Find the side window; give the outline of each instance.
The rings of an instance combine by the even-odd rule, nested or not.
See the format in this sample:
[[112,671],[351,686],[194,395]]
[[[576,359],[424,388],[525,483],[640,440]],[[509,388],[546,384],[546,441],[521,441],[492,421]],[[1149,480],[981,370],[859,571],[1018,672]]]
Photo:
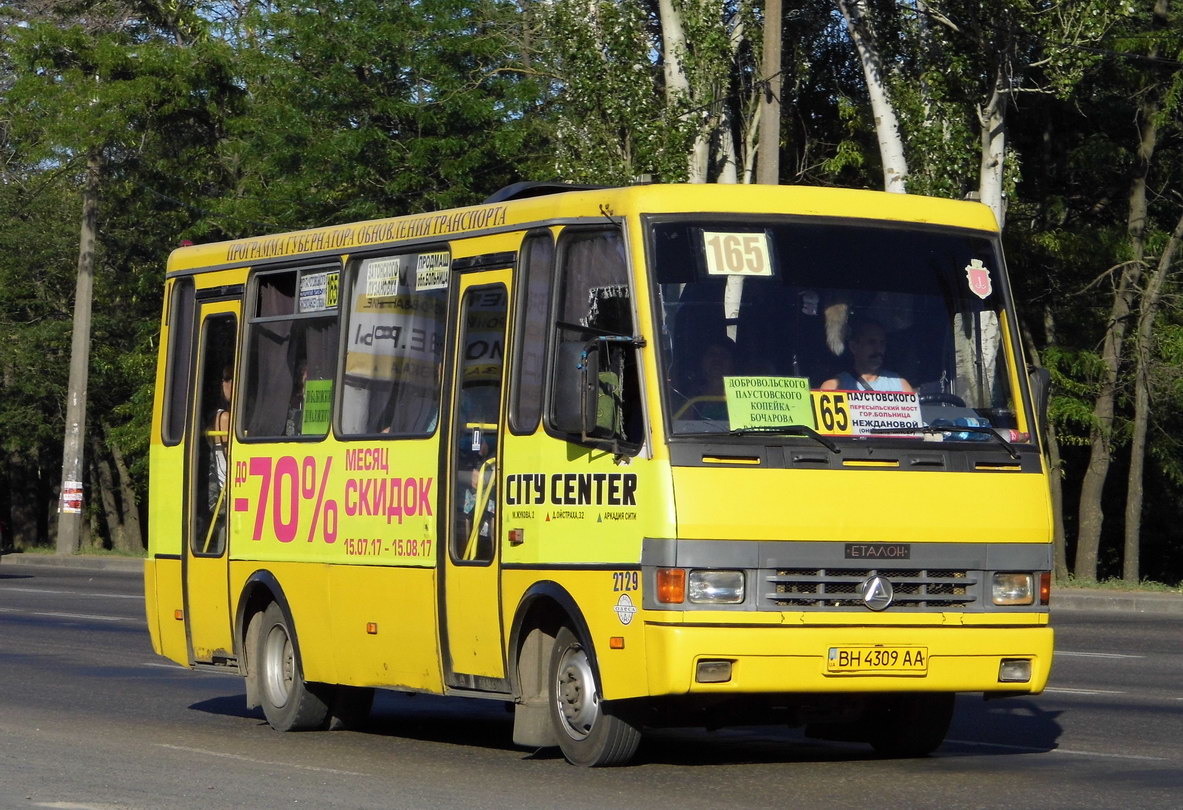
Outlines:
[[191,547],[196,556],[221,556],[226,547],[228,504],[227,479],[231,464],[230,416],[234,394],[234,359],[237,334],[237,319],[232,314],[215,314],[203,319],[197,372],[197,389],[199,396],[197,415],[197,434],[201,438],[193,443],[196,463],[193,484]]
[[[631,293],[628,278],[625,241],[619,230],[567,231],[559,241],[559,271],[555,286],[558,300],[553,334],[552,363],[553,386],[549,412],[550,426],[558,432],[579,435],[581,430],[580,407],[581,389],[580,354],[593,338],[606,335],[629,336],[634,334]],[[635,353],[630,349],[612,348],[613,362],[621,365],[620,378],[624,386],[625,434],[631,440],[639,443],[640,425],[639,395],[634,364]]]
[[339,428],[343,436],[383,435],[424,436],[434,433],[438,419],[450,261],[447,251],[422,252],[367,258],[352,264],[346,295],[347,302],[344,381]]
[[452,554],[456,561],[485,562],[493,559],[495,552],[495,526],[497,495],[497,432],[500,421],[502,368],[508,295],[503,285],[489,285],[468,289],[461,304],[461,323],[454,417],[454,468]]
[[520,252],[518,276],[511,390],[510,427],[516,433],[531,433],[537,428],[542,412],[543,383],[545,378],[546,324],[550,311],[554,253],[553,239],[548,231],[527,235]]
[[169,316],[169,350],[164,402],[165,411],[162,425],[163,441],[166,445],[175,445],[183,439],[188,404],[191,373],[194,307],[195,300],[193,279],[178,279],[173,285]]
[[249,323],[242,430],[247,438],[276,438],[323,437],[328,431],[338,351],[338,306],[339,268],[334,265],[261,273],[256,276]]

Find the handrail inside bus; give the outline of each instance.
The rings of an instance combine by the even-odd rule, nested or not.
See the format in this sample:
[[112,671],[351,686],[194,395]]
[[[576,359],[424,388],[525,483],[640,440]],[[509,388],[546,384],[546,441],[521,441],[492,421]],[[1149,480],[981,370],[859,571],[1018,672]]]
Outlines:
[[475,494],[475,501],[472,516],[472,524],[462,557],[466,561],[475,560],[481,523],[480,516],[487,511],[489,502],[495,489],[493,472],[496,462],[496,456],[491,456],[481,464],[479,469],[477,490]]

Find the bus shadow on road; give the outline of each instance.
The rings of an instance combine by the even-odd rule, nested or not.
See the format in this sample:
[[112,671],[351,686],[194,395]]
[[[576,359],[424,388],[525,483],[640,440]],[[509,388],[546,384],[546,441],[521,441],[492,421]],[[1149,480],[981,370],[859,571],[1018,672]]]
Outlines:
[[954,746],[970,746],[975,754],[986,752],[998,755],[1024,754],[1046,752],[1056,749],[1063,730],[1059,720],[1062,710],[1047,710],[1029,698],[1011,698],[992,700],[966,695],[958,698],[956,711],[944,747],[945,751]]
[[[351,730],[372,735],[491,748],[512,749],[512,714],[506,707],[512,705],[496,701],[475,701],[463,698],[377,690],[372,712],[363,727]],[[266,724],[261,708],[246,709],[245,693],[241,693],[207,699],[189,705],[190,710],[230,717],[240,717]]]
[[[883,759],[863,743],[837,743],[811,739],[800,729],[781,726],[729,727],[711,731],[698,728],[648,729],[634,764],[716,765],[803,762],[857,762]],[[525,759],[540,760],[561,758],[557,748],[522,749],[512,743],[512,715],[506,703],[378,690],[368,722],[356,732],[370,735],[497,750],[519,750]],[[1057,719],[1062,712],[1045,710],[1030,699],[985,700],[964,694],[958,698],[956,712],[945,743],[931,757],[996,756],[1050,752],[1056,748],[1062,729]],[[267,723],[260,708],[247,709],[243,693],[205,699],[190,706],[191,710]]]
[[[662,729],[647,734],[637,757],[637,763],[692,765],[861,762],[883,760],[868,744],[855,742],[832,742],[809,738],[802,729],[770,726],[728,728],[712,731],[697,729]],[[1029,699],[1016,698],[986,701],[979,696],[963,695],[958,697],[954,718],[944,744],[931,754],[930,758],[1029,754],[1047,753],[1057,748],[1062,729],[1058,719],[1061,712],[1045,710]]]

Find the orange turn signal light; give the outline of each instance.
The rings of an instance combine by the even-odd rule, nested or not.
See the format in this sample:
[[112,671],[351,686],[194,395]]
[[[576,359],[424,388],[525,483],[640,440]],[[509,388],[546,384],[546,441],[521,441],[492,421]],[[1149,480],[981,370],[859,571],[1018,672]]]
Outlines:
[[669,604],[680,604],[685,601],[686,589],[686,570],[679,568],[659,568],[657,572],[657,602]]
[[1051,580],[1052,576],[1051,572],[1042,572],[1040,575],[1040,584],[1039,589],[1041,605],[1048,605],[1050,602]]
[[366,633],[372,635],[376,635],[378,632],[378,624],[375,622],[366,622]]

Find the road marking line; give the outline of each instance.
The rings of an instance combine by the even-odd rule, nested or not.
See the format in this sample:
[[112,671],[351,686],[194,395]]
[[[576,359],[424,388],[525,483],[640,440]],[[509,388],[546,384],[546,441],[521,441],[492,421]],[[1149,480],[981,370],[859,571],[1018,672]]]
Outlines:
[[160,747],[188,753],[192,753],[256,764],[271,766],[284,766],[303,770],[353,776],[367,776],[363,773],[323,767],[303,765],[287,762],[256,759],[235,754],[167,744],[156,744]]
[[1084,695],[1116,695],[1127,694],[1123,691],[1117,690],[1088,689],[1061,687],[1057,688],[1049,687],[1044,690],[1047,693],[1077,694]]
[[105,616],[90,614],[80,614],[56,612],[31,612],[30,615],[53,617],[115,622],[132,621],[136,621],[128,617]]
[[1082,657],[1088,657],[1112,659],[1142,659],[1147,656],[1141,655],[1091,652],[1085,652],[1063,651],[1058,650],[1054,652],[1054,656]]
[[45,589],[13,587],[2,589],[6,591],[25,593],[78,596],[83,597],[95,597],[121,599],[143,600],[142,596],[127,594],[83,593],[65,590]]
[[137,622],[141,619],[130,617],[123,617],[88,614],[79,614],[58,612],[32,611],[15,608],[6,608],[0,607],[0,613],[8,613],[50,617],[80,619],[114,622]]
[[944,742],[954,744],[1043,753],[1057,753],[1080,756],[1153,761],[1166,761],[1168,758],[1150,756],[1106,753],[1057,748],[1043,748],[973,741],[957,740],[948,739]]

